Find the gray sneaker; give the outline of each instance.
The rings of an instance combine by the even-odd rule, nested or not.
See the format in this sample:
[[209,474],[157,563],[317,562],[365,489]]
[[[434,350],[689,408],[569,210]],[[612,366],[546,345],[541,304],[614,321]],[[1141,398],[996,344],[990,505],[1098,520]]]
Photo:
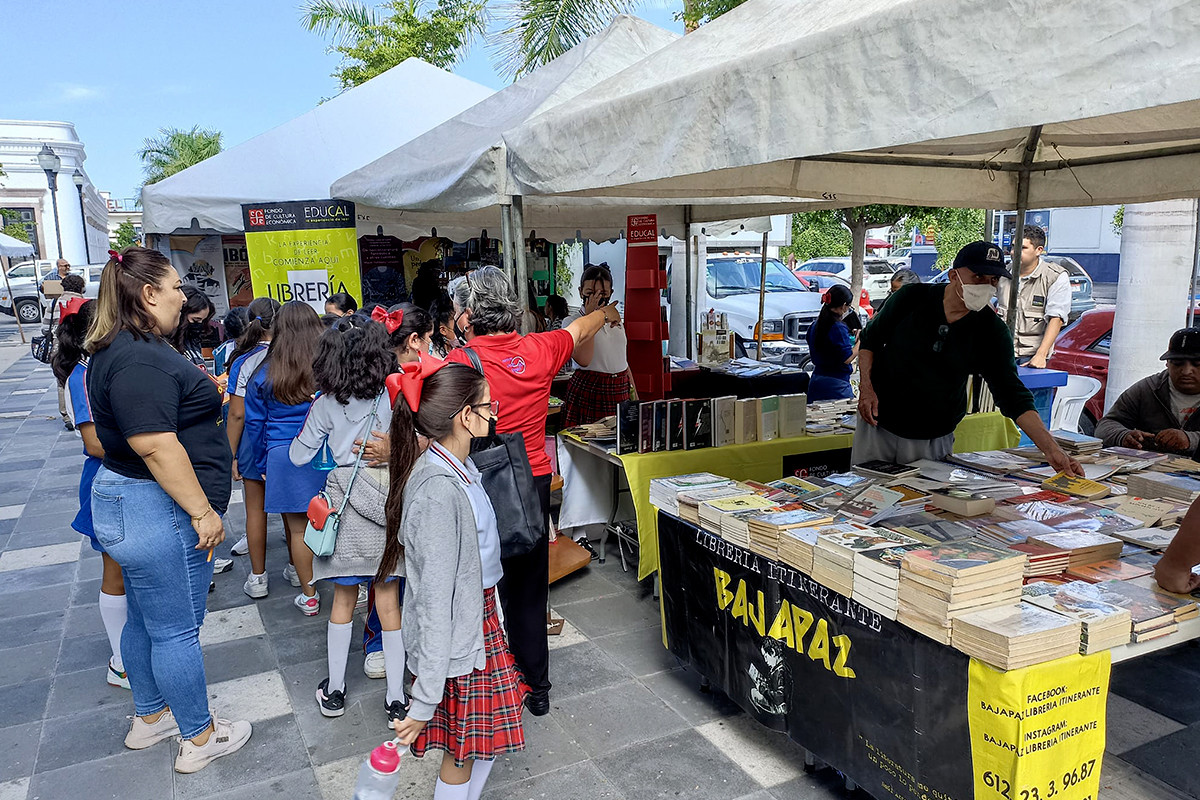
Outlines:
[[234,753],[242,747],[251,737],[252,727],[248,721],[232,721],[216,718],[214,722],[214,729],[205,745],[197,745],[189,740],[181,740],[179,753],[174,764],[175,771],[182,773],[193,773],[202,769],[215,759]]
[[155,723],[147,723],[140,717],[134,715],[131,727],[124,741],[126,747],[135,750],[145,749],[167,739],[179,736],[180,732],[178,725],[170,709],[166,709],[160,718]]
[[293,587],[300,588],[301,584],[294,566],[290,563],[283,569],[283,578],[289,582]]
[[231,554],[235,556],[244,556],[248,554],[248,539],[244,534],[231,548]]

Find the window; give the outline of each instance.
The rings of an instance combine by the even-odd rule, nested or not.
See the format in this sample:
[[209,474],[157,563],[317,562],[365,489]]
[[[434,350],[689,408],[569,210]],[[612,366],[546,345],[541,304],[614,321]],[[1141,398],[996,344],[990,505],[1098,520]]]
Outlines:
[[32,278],[35,274],[35,265],[31,262],[27,262],[9,270],[8,275],[9,279],[22,278]]
[[872,275],[893,275],[895,270],[887,261],[867,261],[865,264],[865,273]]
[[[755,293],[759,291],[762,265],[760,259],[752,258],[709,258],[706,274],[706,289],[709,296],[715,298],[722,298],[734,295]],[[766,292],[778,292],[807,291],[799,279],[776,259],[768,259],[766,275]]]
[[1110,331],[1105,334],[1088,348],[1089,351],[1106,356],[1110,354],[1110,348],[1111,344],[1112,332]]
[[92,266],[89,270],[89,282],[99,282],[104,268],[103,266]]

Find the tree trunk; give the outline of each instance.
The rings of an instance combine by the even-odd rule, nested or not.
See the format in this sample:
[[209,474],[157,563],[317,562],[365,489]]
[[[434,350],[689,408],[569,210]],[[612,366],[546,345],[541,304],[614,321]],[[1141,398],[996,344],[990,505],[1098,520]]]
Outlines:
[[852,234],[851,259],[851,288],[853,305],[857,307],[858,299],[861,295],[864,279],[864,266],[868,221],[865,216],[847,211],[846,216],[846,225]]
[[684,9],[683,14],[685,34],[693,32],[699,28],[694,18],[694,0],[684,0]]

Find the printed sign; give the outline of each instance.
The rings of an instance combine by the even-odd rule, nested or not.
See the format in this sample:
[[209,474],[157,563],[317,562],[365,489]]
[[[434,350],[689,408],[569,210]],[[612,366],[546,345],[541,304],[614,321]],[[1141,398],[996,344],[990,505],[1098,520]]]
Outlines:
[[221,235],[205,236],[169,236],[170,259],[182,278],[184,284],[199,287],[214,304],[216,318],[228,313],[229,307]]
[[627,221],[627,246],[631,247],[652,245],[657,247],[658,235],[656,214],[628,216]]
[[361,302],[362,298],[354,203],[337,200],[312,200],[266,204],[246,204],[242,206],[251,279],[255,296],[268,296],[282,303],[298,300],[308,303],[319,313],[323,313],[325,299],[335,293],[346,292]]
[[224,261],[225,280],[230,306],[247,306],[254,298],[245,237],[238,235],[221,236]]

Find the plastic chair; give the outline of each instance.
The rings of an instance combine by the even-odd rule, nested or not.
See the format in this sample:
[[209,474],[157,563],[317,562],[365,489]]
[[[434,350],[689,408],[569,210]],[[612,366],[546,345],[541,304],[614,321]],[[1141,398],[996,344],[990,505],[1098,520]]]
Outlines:
[[1079,419],[1088,400],[1098,393],[1101,387],[1101,382],[1094,378],[1069,374],[1066,385],[1057,390],[1051,410],[1050,430],[1077,431]]

